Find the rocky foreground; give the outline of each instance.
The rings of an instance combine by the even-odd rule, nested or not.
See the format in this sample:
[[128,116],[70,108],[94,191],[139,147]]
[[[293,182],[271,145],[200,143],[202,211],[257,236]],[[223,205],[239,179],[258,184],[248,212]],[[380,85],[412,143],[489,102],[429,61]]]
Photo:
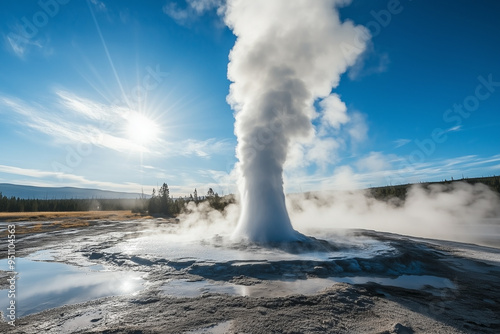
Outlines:
[[[49,260],[77,265],[100,264],[108,270],[139,272],[144,277],[143,289],[132,294],[106,297],[81,303],[56,307],[16,319],[14,327],[5,322],[0,323],[0,332],[17,333],[500,333],[500,292],[498,288],[500,273],[500,253],[498,249],[448,242],[419,239],[369,231],[352,231],[351,238],[368,238],[389,244],[392,250],[369,258],[354,257],[347,259],[239,262],[227,261],[201,263],[197,261],[182,261],[145,254],[105,251],[118,244],[122,244],[169,224],[177,224],[175,220],[155,219],[115,220],[111,218],[75,221],[74,217],[65,224],[64,219],[15,223],[23,232],[16,241],[17,257],[26,257],[40,250],[51,250],[55,256]],[[318,292],[279,294],[275,284],[281,279],[301,281],[336,277],[340,279],[362,277],[394,278],[407,275],[436,276],[453,283],[442,287],[409,288],[366,282],[362,284],[334,283]],[[164,285],[172,280],[207,281],[224,286],[229,283],[242,287],[260,287],[259,294],[238,295],[207,290],[184,297],[165,293]],[[7,289],[7,271],[1,271],[1,289]],[[6,242],[0,248],[0,258],[7,258]],[[1,223],[3,236],[8,222]]]

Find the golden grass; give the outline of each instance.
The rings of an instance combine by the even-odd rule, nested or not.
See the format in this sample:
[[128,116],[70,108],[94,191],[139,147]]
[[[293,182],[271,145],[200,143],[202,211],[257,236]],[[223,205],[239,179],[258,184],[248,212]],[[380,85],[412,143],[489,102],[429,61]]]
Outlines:
[[[137,213],[133,213],[129,210],[124,210],[120,211],[92,211],[70,212],[16,212],[12,213],[0,212],[0,222],[28,222],[32,221],[34,222],[15,226],[15,233],[19,235],[24,234],[47,232],[65,229],[90,227],[92,220],[108,220],[119,221],[132,219],[151,218],[150,216],[143,216]],[[8,232],[6,228],[4,231],[0,232],[0,238],[6,236]]]

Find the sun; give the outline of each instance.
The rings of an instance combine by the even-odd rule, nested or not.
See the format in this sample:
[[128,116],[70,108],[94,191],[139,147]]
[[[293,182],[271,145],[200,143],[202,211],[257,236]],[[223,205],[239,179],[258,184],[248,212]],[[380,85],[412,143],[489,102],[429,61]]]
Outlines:
[[137,144],[142,145],[150,144],[152,142],[158,137],[159,133],[159,127],[153,120],[149,118],[145,115],[138,112],[132,112],[128,115],[127,122],[127,133],[130,140]]

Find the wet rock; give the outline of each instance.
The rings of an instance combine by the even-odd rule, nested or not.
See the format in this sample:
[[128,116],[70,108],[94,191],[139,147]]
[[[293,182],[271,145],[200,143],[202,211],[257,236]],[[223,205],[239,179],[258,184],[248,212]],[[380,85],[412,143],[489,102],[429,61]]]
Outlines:
[[397,323],[393,325],[392,332],[390,333],[401,334],[413,334],[414,332],[414,330],[410,327],[405,326],[399,323]]
[[313,269],[312,273],[316,275],[322,275],[320,276],[327,275],[328,273],[328,269],[322,266],[315,266]]
[[131,261],[140,265],[150,266],[154,263],[153,262],[147,259],[142,258],[137,256],[132,256],[130,259]]
[[148,304],[155,303],[159,301],[159,299],[157,298],[151,297],[153,298],[140,299],[132,300],[131,303],[136,304],[143,305]]
[[90,260],[99,259],[103,257],[103,254],[101,253],[97,253],[93,252],[88,256]]
[[361,271],[359,264],[356,259],[348,259],[350,260],[345,260],[337,261],[337,265],[338,264],[347,272],[357,272]]

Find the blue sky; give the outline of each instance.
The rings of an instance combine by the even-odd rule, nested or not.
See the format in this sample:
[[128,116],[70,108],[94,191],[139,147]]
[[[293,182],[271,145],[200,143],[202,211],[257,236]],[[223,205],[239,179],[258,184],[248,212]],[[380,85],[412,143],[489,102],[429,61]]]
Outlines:
[[[0,182],[48,186],[70,186],[150,193],[153,186],[167,181],[174,195],[183,195],[197,188],[203,193],[210,187],[224,194],[235,191],[233,167],[236,161],[234,151],[237,141],[233,131],[233,112],[226,101],[230,83],[227,78],[228,55],[236,39],[211,5],[218,1],[105,1],[31,1],[2,1],[0,17]],[[334,90],[345,104],[351,121],[339,128],[334,139],[339,144],[329,149],[321,158],[296,162],[292,151],[286,167],[285,182],[287,191],[359,187],[500,174],[500,22],[500,3],[494,0],[464,1],[355,1],[340,10],[341,18],[368,27],[372,36],[368,49],[348,71]],[[389,17],[382,15],[392,6],[397,9]]]

